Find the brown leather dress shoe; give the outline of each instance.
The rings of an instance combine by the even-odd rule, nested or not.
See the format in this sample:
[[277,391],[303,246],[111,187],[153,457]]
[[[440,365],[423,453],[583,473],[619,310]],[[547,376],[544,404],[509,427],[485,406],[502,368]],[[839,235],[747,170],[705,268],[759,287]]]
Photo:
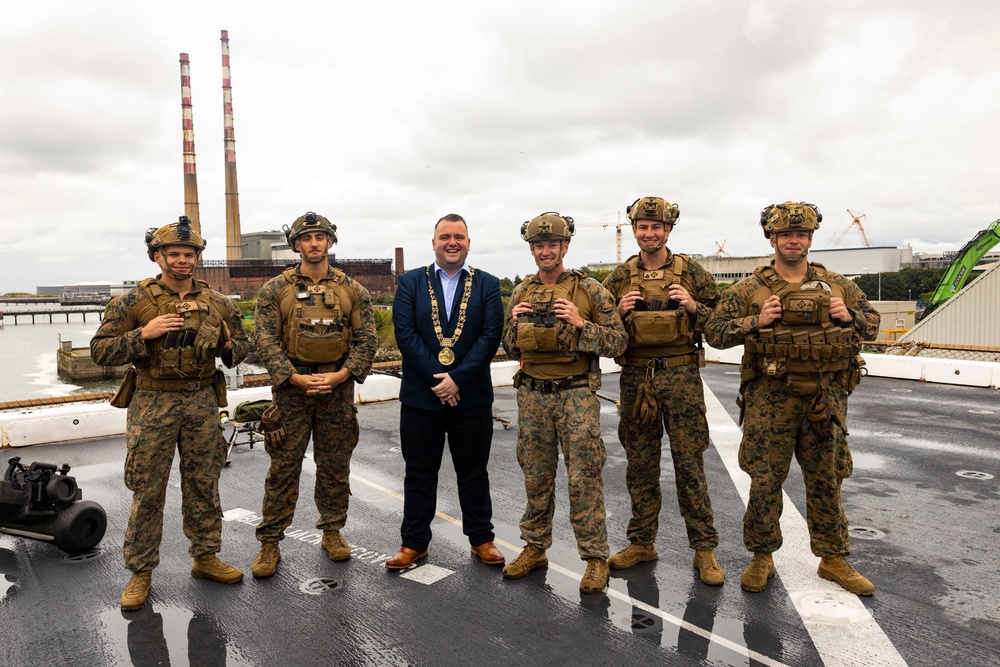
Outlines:
[[501,551],[495,546],[493,542],[487,542],[478,546],[472,546],[470,550],[472,554],[478,556],[483,563],[487,565],[503,565],[505,562],[505,558]]
[[384,563],[387,569],[400,570],[408,568],[417,560],[425,557],[429,554],[427,550],[421,552],[405,547],[401,547],[397,554]]

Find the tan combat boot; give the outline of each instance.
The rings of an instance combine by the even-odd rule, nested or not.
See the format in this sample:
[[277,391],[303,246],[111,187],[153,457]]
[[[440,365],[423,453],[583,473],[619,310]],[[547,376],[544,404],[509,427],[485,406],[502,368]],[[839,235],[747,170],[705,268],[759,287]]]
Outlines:
[[322,541],[322,547],[327,553],[330,559],[334,561],[343,561],[351,558],[351,547],[342,537],[339,531],[334,530],[324,531]]
[[708,585],[718,586],[723,584],[725,579],[724,573],[714,554],[714,549],[707,549],[705,550],[696,550],[694,557],[693,565],[699,572],[701,581]]
[[649,544],[643,545],[630,543],[627,547],[611,556],[606,563],[613,569],[620,570],[627,569],[632,567],[640,562],[646,562],[656,560],[658,555],[655,545]]
[[122,611],[131,611],[141,609],[145,604],[151,585],[151,570],[146,570],[133,573],[121,596],[120,603]]
[[504,578],[509,579],[519,579],[525,577],[531,572],[537,569],[543,568],[548,566],[548,560],[544,550],[529,544],[521,552],[513,561],[504,566],[502,573]]
[[588,594],[594,594],[602,592],[607,586],[609,575],[608,563],[602,558],[589,558],[587,561],[587,568],[584,576],[581,580],[580,587],[581,592]]
[[252,575],[256,578],[265,578],[273,576],[276,570],[277,564],[281,559],[279,546],[277,542],[270,541],[266,542],[262,542],[260,550],[257,556],[252,563]]
[[868,596],[874,593],[875,588],[871,581],[857,572],[847,561],[843,556],[827,558],[821,558],[817,574],[824,579],[835,582],[848,591],[857,595]]
[[752,560],[742,574],[741,581],[741,585],[744,590],[751,592],[760,592],[765,590],[769,579],[775,575],[775,569],[773,563],[773,556],[769,553],[754,553]]
[[209,579],[220,583],[231,584],[239,582],[243,579],[243,573],[238,569],[227,564],[222,561],[214,554],[202,556],[195,559],[191,572],[192,577]]

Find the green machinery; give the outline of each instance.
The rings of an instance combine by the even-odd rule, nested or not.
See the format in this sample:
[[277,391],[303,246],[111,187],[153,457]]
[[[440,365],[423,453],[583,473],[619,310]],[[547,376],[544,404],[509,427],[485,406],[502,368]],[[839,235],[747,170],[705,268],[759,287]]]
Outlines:
[[972,239],[963,246],[945,272],[936,288],[928,301],[923,317],[927,315],[956,293],[961,290],[970,276],[972,270],[983,255],[1000,242],[1000,218],[987,228],[981,231]]

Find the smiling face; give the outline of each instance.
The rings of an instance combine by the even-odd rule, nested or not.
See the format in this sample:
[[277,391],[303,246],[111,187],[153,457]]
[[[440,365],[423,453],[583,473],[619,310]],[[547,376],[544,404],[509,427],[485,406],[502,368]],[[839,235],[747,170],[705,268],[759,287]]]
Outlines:
[[163,274],[167,275],[176,280],[182,281],[191,278],[198,258],[198,253],[193,247],[185,245],[167,245],[154,252],[154,260],[160,268]]
[[643,251],[649,253],[654,253],[665,245],[670,234],[673,228],[673,224],[666,224],[660,221],[647,219],[637,219],[633,225],[633,233],[639,247]]
[[567,253],[568,249],[569,241],[565,240],[552,239],[548,240],[543,240],[531,241],[529,244],[530,251],[539,270],[543,272],[553,272],[561,267],[563,259]]
[[812,242],[812,232],[803,230],[784,231],[772,232],[770,236],[770,244],[775,250],[777,258],[784,263],[792,265],[805,261],[807,254]]
[[329,235],[324,231],[312,231],[303,233],[296,237],[294,241],[295,248],[303,261],[313,264],[317,264],[327,259],[329,250],[332,246],[333,242]]
[[442,219],[437,223],[432,241],[432,248],[435,254],[437,264],[451,276],[465,264],[470,249],[471,241],[468,234],[467,226],[464,222]]

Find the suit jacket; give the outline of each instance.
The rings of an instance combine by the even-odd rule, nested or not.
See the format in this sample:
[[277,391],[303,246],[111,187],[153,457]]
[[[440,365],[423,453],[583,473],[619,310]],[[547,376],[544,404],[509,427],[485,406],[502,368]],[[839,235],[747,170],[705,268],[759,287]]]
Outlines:
[[[457,359],[446,368],[437,359],[441,346],[434,331],[426,268],[421,266],[398,277],[392,315],[396,341],[402,355],[402,382],[399,401],[410,406],[428,410],[442,410],[446,407],[430,388],[440,382],[433,374],[448,372],[459,388],[459,408],[477,408],[492,404],[494,396],[490,371],[490,364],[499,347],[503,323],[503,310],[499,282],[495,276],[478,269],[474,272],[472,288],[466,311],[466,321],[460,337],[453,347]],[[447,320],[442,287],[432,264],[430,278],[436,296],[443,337],[449,338],[456,328],[465,281],[457,286],[451,311],[451,318]]]

